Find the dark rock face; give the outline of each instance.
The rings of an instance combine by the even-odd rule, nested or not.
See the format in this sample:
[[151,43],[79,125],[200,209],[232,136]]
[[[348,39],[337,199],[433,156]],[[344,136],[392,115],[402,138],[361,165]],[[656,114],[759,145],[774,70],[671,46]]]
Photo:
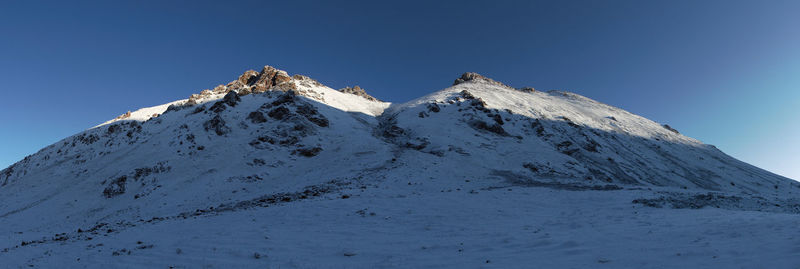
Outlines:
[[503,125],[504,123],[503,119],[502,118],[499,114],[494,114],[492,117],[495,122],[499,125]]
[[538,173],[540,169],[534,164],[532,163],[525,163],[524,162],[523,167],[529,169],[531,172]]
[[469,125],[475,129],[479,130],[483,130],[503,136],[508,136],[509,134],[498,124],[489,125],[489,124],[483,121],[479,120],[474,120],[469,123]]
[[96,134],[91,134],[87,135],[85,134],[81,134],[81,135],[76,137],[76,139],[86,145],[90,145],[96,142],[100,139]]
[[469,92],[465,90],[462,90],[460,93],[461,97],[467,100],[473,100],[477,98]]
[[[164,114],[171,112],[178,111],[189,106],[181,105],[171,104],[173,105],[169,105],[167,109],[165,110]],[[187,102],[188,104],[188,101]]]
[[532,93],[535,92],[535,89],[531,87],[522,87],[517,90],[528,93]]
[[257,111],[250,113],[249,119],[254,122],[261,121],[263,117],[269,117],[262,120],[270,122],[269,124],[261,127],[263,131],[257,138],[247,143],[251,146],[257,149],[270,149],[289,148],[292,155],[296,155],[304,157],[313,157],[320,153],[322,149],[319,144],[315,145],[311,145],[304,143],[303,139],[315,133],[318,127],[328,127],[330,123],[328,119],[321,113],[317,109],[314,105],[308,103],[302,98],[296,96],[294,91],[290,90],[277,96],[273,101],[264,103]]
[[4,186],[7,184],[9,179],[12,175],[14,171],[14,165],[12,165],[7,168],[0,171],[0,178],[4,179],[3,180],[2,184],[0,184],[0,186]]
[[107,134],[113,134],[118,132],[122,129],[121,125],[117,124],[112,124],[108,126],[107,130]]
[[598,153],[596,152],[599,152],[598,148],[602,146],[597,142],[593,140],[589,139],[587,139],[587,142],[583,147],[586,151]]
[[195,114],[201,113],[201,112],[205,111],[206,108],[205,105],[203,105],[196,107],[190,114],[190,115]]
[[258,111],[254,111],[249,114],[247,118],[248,119],[253,123],[257,124],[259,123],[263,123],[267,121],[267,119],[262,113]]
[[110,198],[123,194],[126,190],[126,186],[127,176],[122,176],[115,179],[103,190],[103,194],[106,198]]
[[377,102],[381,100],[379,100],[368,94],[367,94],[365,90],[358,86],[353,86],[355,87],[348,87],[340,89],[339,90],[340,92],[345,93],[356,95],[364,98],[371,101],[375,101]]
[[231,91],[226,94],[221,101],[215,102],[209,110],[216,113],[220,113],[226,109],[226,105],[231,107],[235,107],[241,100],[241,99],[237,93],[233,91]]
[[299,148],[292,153],[295,154],[306,157],[312,157],[317,155],[322,151],[322,147],[314,147],[310,148]]
[[219,113],[225,110],[226,108],[226,106],[224,102],[220,101],[215,103],[208,109],[211,111],[217,113]]
[[328,127],[329,123],[328,119],[317,111],[312,105],[304,104],[297,107],[296,110],[297,114],[301,115],[311,122],[321,127]]
[[[293,119],[300,119],[304,118],[310,122],[320,127],[328,127],[330,123],[328,119],[323,115],[312,105],[295,96],[298,94],[294,90],[290,90],[280,95],[274,100],[261,106],[257,112],[260,113],[264,113],[271,118],[282,121]],[[254,120],[250,118],[259,116],[252,113],[248,118],[248,119]]]
[[430,103],[428,104],[427,105],[427,109],[429,112],[433,112],[436,113],[440,112],[441,108],[435,103]]
[[278,106],[284,104],[290,104],[295,103],[296,99],[295,100],[295,95],[296,95],[294,91],[289,91],[285,93],[287,94],[283,94],[277,98],[275,98],[277,99],[270,104],[273,106]]
[[288,108],[281,106],[275,108],[269,112],[268,111],[268,116],[277,120],[282,120],[288,117],[291,112],[290,112]]
[[678,131],[667,124],[662,125],[664,128],[668,130],[677,134],[681,134]]
[[145,177],[146,177],[152,174],[156,174],[168,172],[173,168],[171,166],[167,166],[167,162],[160,162],[155,165],[151,167],[143,167],[134,169],[131,177],[136,181],[138,181]]
[[241,99],[237,93],[235,92],[229,92],[223,97],[222,102],[232,107],[234,107],[238,104],[237,103],[241,101]]
[[675,194],[671,196],[664,196],[652,199],[641,198],[633,200],[632,203],[639,204],[650,207],[661,208],[667,206],[677,209],[682,209],[686,208],[691,209],[698,209],[706,207],[718,207],[729,208],[739,206],[742,202],[742,197],[725,195],[712,193],[703,194],[690,195],[684,194]]
[[399,138],[407,134],[406,131],[397,125],[397,121],[395,117],[382,117],[379,123],[377,130],[378,135],[387,139],[394,139]]
[[222,136],[230,132],[231,130],[228,126],[227,128],[225,121],[218,115],[215,116],[215,117],[210,120],[206,121],[203,125],[206,131],[210,131],[213,130],[217,135]]
[[473,95],[469,92],[465,90],[463,90],[460,94],[462,99],[470,101],[468,104],[473,107],[474,107],[478,110],[489,113],[487,112],[489,111],[486,107],[487,104],[480,98],[478,98]]

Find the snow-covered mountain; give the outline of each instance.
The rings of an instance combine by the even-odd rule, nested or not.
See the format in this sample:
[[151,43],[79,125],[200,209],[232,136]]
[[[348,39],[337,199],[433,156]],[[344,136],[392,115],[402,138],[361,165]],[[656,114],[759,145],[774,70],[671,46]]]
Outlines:
[[[70,264],[74,267],[95,267],[119,262],[125,267],[168,265],[195,267],[202,265],[312,267],[321,265],[396,266],[482,266],[517,267],[540,255],[525,255],[558,239],[518,239],[512,248],[493,241],[499,237],[526,238],[505,225],[520,225],[526,234],[552,229],[548,234],[568,235],[571,228],[588,235],[602,230],[615,235],[621,228],[646,237],[638,219],[619,220],[636,211],[674,225],[700,225],[687,219],[696,212],[718,216],[717,225],[757,213],[764,222],[750,226],[797,222],[799,183],[734,159],[714,147],[680,134],[673,128],[570,92],[517,89],[474,73],[465,73],[450,87],[404,104],[384,103],[357,87],[334,90],[312,79],[266,66],[259,72],[249,70],[235,80],[181,100],[130,112],[49,146],[0,172],[0,261],[10,266]],[[575,252],[578,258],[541,262],[543,266],[647,265],[647,255],[669,253],[674,231],[657,232],[668,248],[634,255],[636,243],[600,254],[602,236],[587,242],[588,250]],[[589,229],[542,222],[541,218],[559,212],[587,222]],[[798,238],[782,242],[795,248],[771,253],[776,266],[795,264]],[[722,252],[738,247],[733,243],[716,254],[710,264],[739,264],[741,256]],[[543,258],[575,249],[576,239],[555,244],[564,248],[546,248]],[[672,253],[668,263],[652,262],[649,266],[699,261]],[[671,208],[705,209],[673,214]],[[481,214],[486,221],[465,214],[464,209]],[[475,243],[475,248],[465,253],[464,241]],[[475,224],[461,230],[452,230],[464,223]],[[716,237],[718,241],[745,240],[736,238]],[[391,242],[394,247],[381,245],[380,240]],[[422,248],[419,260],[410,259]],[[423,257],[445,257],[439,262]],[[508,219],[492,225],[490,219]],[[418,246],[415,240],[433,240]],[[734,227],[741,234],[749,227]],[[710,251],[707,244],[695,251]]]

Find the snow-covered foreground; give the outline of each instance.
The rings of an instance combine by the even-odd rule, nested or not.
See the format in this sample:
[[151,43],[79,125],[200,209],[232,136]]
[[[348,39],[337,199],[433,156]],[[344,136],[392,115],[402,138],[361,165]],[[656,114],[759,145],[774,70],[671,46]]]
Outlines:
[[[632,204],[631,201],[648,193],[642,190],[580,191],[514,186],[491,188],[480,187],[480,183],[462,181],[455,190],[442,192],[424,182],[397,180],[365,189],[355,188],[317,198],[221,213],[142,224],[110,232],[103,231],[91,240],[66,240],[2,251],[0,259],[5,266],[68,267],[232,268],[240,267],[299,268],[422,268],[603,268],[800,268],[800,215],[716,209],[661,209]],[[16,242],[26,238],[30,231],[7,232],[2,242]]]

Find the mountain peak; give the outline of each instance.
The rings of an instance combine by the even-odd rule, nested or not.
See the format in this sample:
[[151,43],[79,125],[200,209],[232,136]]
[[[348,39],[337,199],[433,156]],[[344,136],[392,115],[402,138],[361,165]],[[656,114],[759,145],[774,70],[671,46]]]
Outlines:
[[[718,223],[777,212],[782,223],[793,225],[786,217],[800,212],[799,183],[740,162],[715,148],[680,134],[673,128],[576,94],[563,91],[536,91],[531,88],[514,89],[475,73],[465,73],[453,86],[402,104],[375,101],[359,86],[335,90],[302,75],[290,75],[269,65],[258,71],[248,70],[228,83],[181,100],[128,112],[102,125],[65,138],[0,171],[0,250],[1,264],[42,262],[43,267],[73,260],[64,267],[79,267],[91,261],[124,263],[155,253],[188,265],[217,246],[216,242],[245,242],[208,255],[232,254],[219,260],[236,262],[231,266],[254,267],[255,259],[242,259],[242,253],[269,249],[251,247],[265,242],[261,235],[295,231],[300,241],[284,243],[282,235],[268,240],[269,246],[291,246],[270,253],[269,262],[275,257],[293,262],[296,247],[310,229],[329,237],[328,227],[340,228],[336,240],[352,240],[352,230],[389,216],[399,224],[428,225],[431,214],[457,212],[440,218],[437,227],[465,226],[461,221],[472,215],[479,225],[485,215],[513,218],[538,210],[558,215],[568,211],[592,212],[606,207],[622,218],[641,216],[662,220],[658,210],[683,209],[666,214],[676,217],[673,223],[684,224],[698,214],[686,212],[709,206],[714,219],[724,211],[749,210],[762,212],[733,216]],[[323,253],[362,257],[363,261],[385,259],[370,253],[369,244],[343,248],[334,241]],[[419,206],[418,214],[397,214],[396,204]],[[605,228],[614,240],[621,223],[612,219]],[[459,214],[466,203],[469,208],[485,209],[485,205],[498,205],[476,214]],[[238,234],[214,233],[219,225],[233,225]],[[208,240],[184,242],[178,236],[209,235]],[[496,242],[495,233],[469,230],[468,234],[488,234],[484,242]],[[697,236],[704,236],[708,221],[696,222]],[[267,233],[257,224],[270,222],[278,229]],[[585,264],[595,264],[596,256],[581,256]],[[322,221],[302,221],[318,212]],[[500,267],[517,262],[492,259]],[[650,231],[648,222],[631,231]],[[379,230],[367,229],[376,232],[398,228],[392,224]],[[577,232],[596,233],[596,226]],[[590,215],[604,219],[603,211]],[[448,239],[430,244],[451,244]],[[518,205],[541,204],[528,209]],[[534,217],[523,223],[538,223]],[[161,265],[149,263],[140,266],[155,267]],[[40,256],[51,250],[56,254]],[[386,257],[397,254],[387,250]],[[418,244],[401,248],[419,248]]]
[[293,78],[285,71],[266,65],[259,73],[252,70],[247,71],[235,81],[231,82],[232,90],[238,90],[240,94],[257,93],[269,90],[277,90],[286,91],[296,89],[296,87],[293,82]]
[[223,95],[233,91],[240,95],[245,95],[253,93],[259,93],[269,91],[287,91],[296,90],[298,86],[293,82],[296,80],[304,80],[308,77],[300,76],[292,77],[285,71],[267,65],[259,72],[252,70],[247,70],[235,80],[225,85],[218,85],[212,90],[204,90],[199,94],[192,94],[189,99],[187,104],[192,105],[197,103],[202,99],[207,99],[216,94]]
[[487,83],[506,86],[505,84],[496,81],[490,78],[484,76],[477,73],[471,72],[467,72],[462,74],[459,78],[454,81],[453,85],[457,85],[463,83],[470,82]]

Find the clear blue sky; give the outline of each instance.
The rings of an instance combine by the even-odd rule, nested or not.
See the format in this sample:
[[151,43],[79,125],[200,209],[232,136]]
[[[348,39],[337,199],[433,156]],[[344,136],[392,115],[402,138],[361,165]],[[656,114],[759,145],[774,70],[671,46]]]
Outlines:
[[669,125],[686,134],[716,146],[737,158],[791,178],[800,179],[800,15],[800,1],[429,1],[369,1],[340,3],[336,1],[96,1],[26,1],[0,0],[0,87],[4,101],[0,105],[0,166],[4,167],[56,141],[103,122],[129,110],[165,103],[234,79],[246,69],[257,69],[266,64],[312,77],[334,88],[359,84],[379,99],[402,102],[448,86],[462,71],[478,72],[516,87],[531,86],[541,90],[559,89],[572,91]]

